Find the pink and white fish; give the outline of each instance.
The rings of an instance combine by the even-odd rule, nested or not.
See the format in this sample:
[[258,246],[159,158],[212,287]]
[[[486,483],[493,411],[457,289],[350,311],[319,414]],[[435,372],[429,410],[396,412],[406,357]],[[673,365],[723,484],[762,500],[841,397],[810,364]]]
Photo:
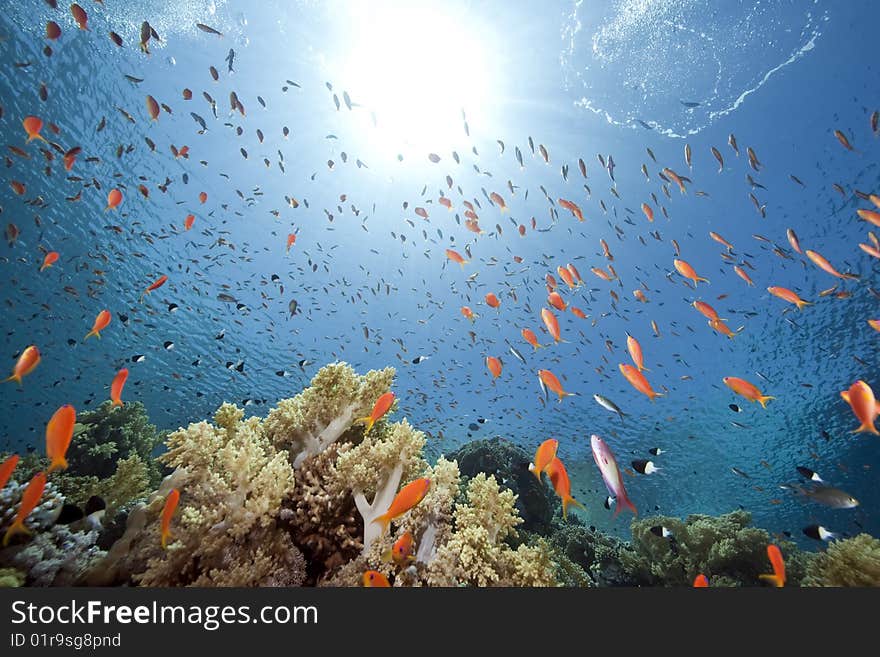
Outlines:
[[591,446],[594,459],[600,471],[609,494],[616,498],[616,506],[613,516],[615,519],[623,508],[627,508],[637,515],[637,510],[628,497],[616,460],[609,446],[597,435],[593,434],[591,438]]

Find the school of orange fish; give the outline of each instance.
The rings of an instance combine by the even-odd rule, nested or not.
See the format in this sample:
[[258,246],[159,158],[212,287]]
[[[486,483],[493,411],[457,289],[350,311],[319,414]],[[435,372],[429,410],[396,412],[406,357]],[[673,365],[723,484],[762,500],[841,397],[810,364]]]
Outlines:
[[[536,352],[565,342],[559,316],[568,313],[585,322],[591,317],[574,304],[576,292],[586,284],[572,262],[546,273],[546,303],[534,317],[534,325],[521,327],[522,340]],[[65,457],[73,436],[76,410],[68,403],[56,410],[45,430],[45,451],[51,463],[46,471],[37,473],[25,488],[15,520],[2,539],[5,546],[18,534],[29,533],[24,521],[38,504],[51,472],[67,468]],[[8,149],[17,160],[6,159],[11,171],[36,155],[35,148],[44,157],[48,171],[58,158],[72,181],[83,165],[77,159],[84,147],[63,145],[63,131],[51,117],[18,116],[22,129],[20,143],[9,144]],[[461,208],[465,226],[475,237],[464,249],[445,248],[445,257],[466,275],[474,267],[482,231],[480,221],[487,212],[509,213],[505,197],[497,191],[483,192],[491,210],[475,199],[453,198],[454,180],[446,175],[448,192],[441,191],[436,202],[451,213]],[[538,446],[530,469],[539,480],[545,473],[561,502],[565,518],[571,505],[584,507],[572,497],[567,469],[557,455],[558,441],[550,437]],[[598,435],[591,438],[593,456],[618,513],[625,508],[637,513],[628,495],[612,450]],[[859,380],[840,393],[858,422],[853,432],[879,434],[875,424],[880,406],[869,383]],[[621,362],[618,367],[623,380],[652,401],[667,394],[656,391],[646,375],[646,353],[638,339],[627,333],[626,344],[632,363]],[[379,521],[385,526],[423,500],[431,481],[422,478],[405,486]],[[542,187],[554,224],[569,219],[585,223],[589,214],[584,201],[553,197]],[[843,281],[859,280],[857,275],[839,270],[816,250],[803,249],[793,228],[785,233],[793,251],[807,258],[822,273]],[[682,195],[690,193],[694,180],[665,165],[656,173],[660,192],[671,200],[670,188]],[[765,408],[774,398],[743,377],[727,376],[721,380],[734,393]],[[22,347],[9,380],[25,386],[25,379],[41,362],[39,344]],[[735,258],[735,246],[713,230],[707,236],[724,247],[721,257],[748,286],[756,285],[744,268],[754,269],[750,262]],[[715,332],[733,340],[743,327],[732,329],[711,304],[699,299],[691,303]],[[692,290],[712,284],[682,257],[678,242],[672,240],[675,255],[670,264]],[[544,367],[534,370],[542,392],[554,394],[560,404],[575,393],[567,391],[559,375]],[[880,227],[880,195],[854,191],[864,205],[856,215],[870,227]],[[620,281],[609,245],[604,239],[599,241],[606,266],[592,266],[589,272],[604,283]],[[103,181],[107,186],[105,213],[120,212],[130,188],[123,181]],[[830,507],[845,508],[858,503],[838,490],[825,487],[805,493]],[[796,291],[770,284],[766,289],[771,295],[805,313],[813,302],[802,299]],[[360,420],[367,432],[391,409],[396,397],[391,391],[378,399],[371,415]],[[785,583],[785,567],[778,546],[770,545],[767,552],[774,574],[761,576],[778,587]],[[181,492],[171,491],[161,517],[161,543],[165,547]],[[402,565],[413,556],[413,537],[407,533],[396,542],[387,557]],[[102,309],[83,339],[98,338],[112,327],[114,310]],[[639,205],[648,225],[653,224],[658,211],[668,218],[667,209],[656,192]],[[484,296],[485,306],[501,318],[507,303],[518,301],[514,291],[506,299],[491,291]],[[129,370],[121,368],[110,383],[110,400],[120,407]],[[41,246],[39,272],[64,265],[64,254]],[[172,109],[148,94],[143,100],[149,121],[155,122]],[[51,56],[53,43],[66,36],[56,20],[46,23],[44,54]],[[484,364],[496,386],[504,367],[500,354],[486,354]],[[858,245],[863,255],[880,259],[880,239],[868,228],[867,241]],[[90,31],[88,12],[78,4],[70,5],[71,14],[80,31]],[[14,454],[0,464],[0,489],[6,486],[19,460]],[[140,50],[148,56],[151,39],[161,39],[146,20],[141,30]],[[598,160],[612,182],[611,193],[617,197],[613,156],[598,155]],[[160,274],[142,288],[142,300],[169,281],[169,274]],[[363,577],[364,586],[389,586],[388,580],[380,572],[368,571]],[[830,135],[847,151],[858,152],[849,137],[838,128]],[[548,148],[529,139],[529,149],[547,164],[551,162]],[[169,145],[174,158],[188,159],[197,147]],[[745,148],[749,167],[756,173],[763,167],[753,147]],[[246,117],[245,108],[235,91],[230,92],[230,111]],[[298,230],[292,229],[278,248],[288,252],[297,245]],[[24,198],[28,193],[25,184],[12,177],[8,182],[15,195]],[[468,305],[461,305],[460,314],[474,324],[482,317]],[[632,466],[644,475],[658,470],[651,461],[637,461]],[[517,233],[523,237],[539,228],[533,217],[530,225],[517,223]],[[648,286],[643,284],[631,292],[639,303],[647,303]],[[608,410],[624,415],[613,402],[597,394],[595,400]],[[721,173],[726,165],[721,151],[713,146],[711,152]],[[183,232],[192,230],[197,218],[191,212],[182,221]],[[685,145],[684,164],[689,174],[693,167],[691,146]],[[6,229],[7,240],[14,242],[21,231],[11,222]],[[875,137],[878,133],[878,112],[872,113],[868,128]],[[752,192],[748,195],[762,218],[767,210]],[[849,294],[835,286],[821,294],[845,298]],[[412,211],[427,223],[430,211],[421,205]],[[733,133],[727,143],[736,158],[741,153]],[[222,36],[219,31],[200,23],[197,28],[210,36]],[[118,48],[126,47],[120,35],[110,30],[109,37]],[[584,180],[588,180],[586,161],[578,158],[577,167]],[[880,319],[864,318],[869,328],[880,332]],[[135,188],[145,198],[149,198],[149,186],[139,182]],[[707,578],[701,574],[694,582],[695,587],[709,586]],[[88,193],[99,193],[102,181],[93,180]],[[524,169],[522,150],[514,148],[519,168]],[[181,94],[183,103],[193,99],[193,92],[187,88]],[[439,164],[443,158],[433,152],[427,156],[430,163]],[[616,290],[607,288],[613,305],[620,301]],[[545,331],[554,344],[542,344],[539,334]],[[300,201],[286,196],[287,206],[297,208]],[[216,102],[204,91],[204,96],[216,114]],[[197,195],[200,205],[209,201],[205,191]],[[641,167],[647,182],[652,180],[646,164]],[[655,336],[661,335],[657,322],[650,322]],[[508,181],[508,193],[515,194],[518,187]],[[132,115],[118,107],[127,121],[134,122]],[[344,102],[350,110],[354,104],[345,92]],[[562,166],[562,177],[568,181],[568,165]],[[525,363],[520,354],[511,344],[511,353]],[[341,109],[338,95],[333,93],[337,110]],[[58,8],[55,0],[46,0],[49,7]],[[789,176],[795,184],[804,184],[794,175]],[[503,155],[505,142],[497,140]],[[219,73],[211,66],[215,82]],[[784,396],[784,387],[773,392]],[[156,145],[146,137],[152,151]],[[647,155],[656,163],[650,148]]]

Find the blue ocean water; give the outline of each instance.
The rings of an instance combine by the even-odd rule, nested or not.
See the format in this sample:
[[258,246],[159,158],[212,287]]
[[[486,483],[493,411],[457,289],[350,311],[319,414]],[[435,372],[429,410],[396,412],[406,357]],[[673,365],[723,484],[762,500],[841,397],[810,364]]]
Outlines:
[[[26,150],[29,160],[6,148],[1,221],[21,230],[16,242],[2,245],[3,356],[10,372],[22,348],[37,343],[44,361],[20,388],[9,382],[0,389],[4,417],[0,449],[42,448],[44,425],[59,404],[91,409],[108,397],[110,381],[121,366],[131,369],[125,399],[144,401],[155,425],[170,429],[209,417],[222,401],[235,401],[257,415],[303,388],[321,365],[343,359],[360,371],[395,365],[399,415],[430,434],[430,454],[448,453],[468,440],[501,435],[529,449],[554,436],[591,525],[626,534],[628,516],[612,520],[588,441],[593,432],[606,438],[623,466],[661,447],[655,475],[624,475],[639,514],[723,513],[742,506],[752,512],[756,524],[811,546],[799,529],[814,523],[842,533],[880,533],[875,473],[880,447],[876,436],[849,433],[859,424],[839,393],[861,378],[879,390],[878,335],[866,321],[878,317],[877,261],[858,247],[871,227],[855,211],[871,206],[854,193],[878,191],[878,140],[869,118],[880,105],[880,76],[872,54],[871,2],[650,2],[447,3],[131,2],[85,3],[90,31],[78,30],[68,9],[33,0],[12,5],[0,17],[0,126],[5,144]],[[590,318],[558,312],[564,343],[533,351],[519,333],[529,327],[550,344],[539,315],[548,298],[544,277],[572,262],[585,284],[561,295]],[[797,466],[809,467],[862,502],[857,509],[831,510],[778,487],[799,480]],[[26,142],[20,120],[31,114],[61,129],[50,140],[83,149],[70,173]],[[641,342],[650,381],[664,396],[651,403],[621,377],[628,332]],[[838,268],[860,280],[836,280],[790,247],[787,228]],[[743,377],[776,398],[764,409],[739,397],[721,383],[725,376]],[[741,332],[730,340],[714,332],[690,303],[708,301]],[[550,369],[578,396],[544,400],[536,370]],[[707,283],[693,289],[674,271],[674,242]],[[788,287],[816,304],[799,312],[765,291],[770,285]],[[115,314],[101,340],[82,341],[99,310]],[[589,270],[607,266],[599,240],[608,242],[619,281],[604,282]],[[685,194],[660,179],[665,166],[690,179]],[[137,48],[144,19],[157,31],[148,56]],[[465,200],[475,204],[483,235],[464,227]],[[118,212],[103,211],[111,187],[123,188],[125,199]],[[148,93],[170,108],[152,122],[144,105]],[[625,423],[592,400],[598,392],[627,413]],[[41,274],[42,248],[60,252],[60,262]],[[504,373],[493,383],[485,357],[501,357]],[[471,254],[464,269],[446,260],[445,249]],[[63,29],[45,56],[47,20]],[[559,205],[560,197],[580,204],[583,224]],[[718,233],[734,246],[728,262],[709,232]],[[755,285],[750,288],[732,269],[745,261]],[[169,282],[141,301],[143,290],[162,274]],[[169,145],[189,147],[189,158],[174,158]],[[745,148],[752,147],[762,166],[750,169]],[[473,325],[459,313],[466,304],[479,315]],[[488,200],[493,191],[504,197],[507,213]],[[490,291],[503,302],[497,311],[483,301]],[[855,150],[842,147],[832,131],[845,133]],[[596,155],[615,163],[613,180]],[[654,208],[654,223],[646,222],[642,202]],[[125,41],[120,49],[106,35],[112,29]],[[182,227],[190,212],[197,218],[191,232]],[[14,194],[10,181],[25,183],[24,195]],[[233,90],[246,110],[229,107]],[[441,193],[452,200],[452,212],[438,203]],[[709,149],[722,153],[722,171]]]

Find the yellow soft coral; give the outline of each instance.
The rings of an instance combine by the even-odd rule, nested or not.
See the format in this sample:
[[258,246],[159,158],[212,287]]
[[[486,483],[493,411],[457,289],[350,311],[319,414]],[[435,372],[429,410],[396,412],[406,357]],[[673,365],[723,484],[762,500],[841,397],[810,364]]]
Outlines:
[[[424,433],[415,430],[405,419],[400,422],[387,425],[374,430],[364,437],[362,442],[338,456],[330,486],[341,494],[351,491],[354,496],[356,506],[364,521],[363,554],[367,553],[372,545],[383,533],[382,525],[373,521],[388,510],[401,484],[409,482],[425,469],[426,465],[420,454],[425,442]],[[373,502],[366,502],[368,494]]]
[[[294,488],[294,474],[286,452],[277,451],[264,433],[259,418],[241,419],[242,415],[232,405],[224,405],[216,415],[225,425],[218,428],[204,421],[170,434],[167,439],[168,451],[159,459],[176,470],[145,506],[135,509],[130,515],[126,533],[97,570],[106,572],[102,579],[112,581],[133,581],[147,586],[206,585],[258,586],[301,582],[305,575],[305,563],[279,517],[283,502]],[[159,516],[171,487],[181,491],[180,507],[171,527],[172,538],[166,551],[159,544]]]
[[500,488],[494,477],[480,473],[470,481],[467,491],[467,504],[456,504],[455,509],[455,530],[438,549],[426,572],[427,582],[433,586],[458,586],[462,585],[485,586],[549,586],[555,584],[554,565],[550,558],[550,549],[543,541],[532,547],[523,545],[516,550],[511,549],[503,540],[516,534],[516,526],[522,523],[515,506],[516,496],[509,490]]
[[310,386],[294,397],[280,401],[276,407],[270,411],[264,423],[265,435],[278,447],[288,451],[294,466],[298,467],[306,458],[319,453],[338,440],[351,428],[355,419],[369,414],[377,398],[389,390],[395,373],[393,368],[371,371],[360,377],[347,363],[335,363],[321,368],[311,381]]

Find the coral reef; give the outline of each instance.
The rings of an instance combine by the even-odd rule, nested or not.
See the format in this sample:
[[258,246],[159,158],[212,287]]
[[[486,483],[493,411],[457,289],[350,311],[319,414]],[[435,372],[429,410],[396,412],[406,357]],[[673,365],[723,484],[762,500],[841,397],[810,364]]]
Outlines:
[[[631,548],[617,538],[575,524],[566,524],[554,532],[550,539],[558,562],[563,563],[567,560],[582,569],[589,580],[589,585],[602,587],[621,586],[636,586],[650,583],[645,579],[641,579],[634,573],[628,571],[624,568],[621,557],[621,552],[632,552]],[[575,571],[565,573],[566,578],[576,578],[581,574]],[[630,561],[636,555],[629,555]]]
[[[166,441],[168,451],[160,457],[161,462],[176,469],[145,505],[136,507],[129,516],[126,533],[85,581],[89,583],[130,580],[146,586],[291,586],[300,584],[305,579],[305,559],[279,521],[282,504],[294,486],[293,471],[286,452],[276,450],[264,434],[258,417],[241,420],[243,412],[225,403],[214,417],[218,427],[202,421],[170,434]],[[173,524],[172,543],[163,551],[159,542],[159,517],[167,494],[173,487],[181,491],[180,507]]]
[[550,533],[555,508],[562,509],[551,488],[536,478],[528,469],[531,458],[524,450],[511,442],[498,437],[488,439],[478,440],[467,443],[451,454],[450,458],[456,460],[463,475],[474,478],[478,473],[493,474],[499,482],[517,494],[516,506],[523,521],[522,528],[528,532]]
[[25,574],[20,570],[13,568],[0,568],[0,588],[12,588],[24,586],[25,581]]
[[[363,539],[363,553],[368,552],[371,546],[381,536],[382,526],[374,520],[388,510],[401,485],[415,479],[427,465],[420,455],[425,442],[424,433],[414,430],[405,419],[399,423],[387,424],[381,429],[370,432],[358,445],[339,453],[330,482],[331,494],[336,490],[341,494],[351,491],[354,496],[355,505],[364,522]],[[367,496],[373,501],[368,503]]]
[[807,573],[802,583],[806,586],[839,587],[880,587],[880,540],[864,533],[844,540],[836,540],[830,543],[826,551],[815,556],[807,567]]
[[290,454],[294,467],[299,467],[305,459],[321,452],[346,434],[360,434],[360,429],[352,429],[353,422],[358,418],[369,414],[377,398],[389,390],[395,372],[393,368],[371,371],[359,377],[347,363],[335,363],[321,368],[311,381],[310,386],[293,398],[282,400],[270,412],[264,422],[265,435],[279,449],[285,450]]
[[306,458],[296,472],[296,485],[292,493],[285,502],[280,517],[289,528],[296,543],[304,553],[309,563],[309,582],[313,583],[326,572],[332,571],[360,554],[363,548],[359,517],[352,496],[338,491],[331,493],[330,478],[335,476],[333,467],[340,449],[349,448],[334,443],[322,453]]
[[501,489],[494,477],[480,473],[467,484],[466,503],[456,503],[454,514],[454,530],[446,541],[437,548],[436,554],[427,567],[426,580],[432,586],[550,586],[556,584],[549,546],[541,540],[533,546],[521,545],[514,551],[503,540],[509,536],[516,535],[516,527],[522,523],[515,507],[516,496],[512,491]]
[[[739,510],[716,517],[692,514],[684,520],[661,516],[632,521],[632,550],[620,551],[620,561],[623,568],[637,579],[651,585],[689,586],[700,572],[708,577],[712,586],[760,585],[759,574],[770,572],[770,565],[766,555],[767,544],[775,542],[765,530],[749,527],[752,515],[745,511]],[[785,559],[788,584],[798,586],[806,570],[805,559],[792,543],[778,543]],[[664,527],[672,532],[672,537],[666,538],[656,535],[650,528],[659,526]]]
[[67,458],[70,471],[79,476],[92,476],[102,479],[110,477],[115,473],[120,460],[136,455],[148,466],[148,474],[152,486],[157,485],[162,477],[160,468],[152,457],[153,451],[161,442],[162,438],[154,425],[150,424],[146,409],[141,402],[127,402],[121,407],[114,407],[110,401],[105,401],[96,410],[79,412]]
[[[78,454],[68,471],[54,473],[39,505],[27,521],[32,537],[18,537],[0,553],[0,585],[293,586],[303,585],[360,586],[366,569],[379,570],[396,586],[690,586],[698,572],[707,575],[712,586],[759,586],[759,575],[770,571],[765,548],[774,541],[765,530],[750,527],[751,515],[741,510],[717,517],[694,515],[681,519],[660,516],[633,521],[629,544],[578,522],[556,523],[558,501],[528,470],[529,454],[503,438],[475,441],[431,465],[424,459],[425,435],[403,419],[383,418],[367,434],[356,419],[370,411],[377,397],[389,389],[395,371],[386,369],[359,376],[344,362],[322,367],[305,391],[276,405],[265,419],[245,417],[243,409],[225,402],[212,417],[165,435],[165,452],[155,460],[150,457],[156,434],[141,406],[127,404],[123,411],[103,407],[83,415]],[[880,586],[880,541],[866,535],[830,544],[826,552],[814,557],[782,541],[789,585],[836,586]],[[42,456],[31,454],[22,459],[13,479],[0,493],[0,533],[11,524],[29,475],[47,464]],[[424,476],[432,482],[422,502],[392,521],[389,532],[373,520],[386,511],[402,486]],[[93,494],[108,502],[102,528],[92,518],[67,525],[54,524],[65,501],[82,505]],[[167,550],[160,544],[160,517],[171,489],[181,492]],[[407,532],[413,537],[413,553],[404,561],[390,558],[392,545]],[[171,474],[156,482],[161,467]]]

